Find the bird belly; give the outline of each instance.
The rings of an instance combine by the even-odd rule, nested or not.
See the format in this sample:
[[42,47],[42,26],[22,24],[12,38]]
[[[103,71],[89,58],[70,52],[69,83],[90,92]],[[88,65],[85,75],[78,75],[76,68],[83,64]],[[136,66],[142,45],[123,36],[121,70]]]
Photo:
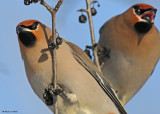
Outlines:
[[[57,81],[58,85],[62,86],[62,88],[66,89],[68,93],[72,93],[76,95],[78,100],[74,103],[70,102],[67,98],[62,95],[58,95],[58,110],[59,114],[105,114],[110,112],[114,112],[115,114],[119,114],[119,112],[117,108],[111,100],[106,94],[96,81],[84,67],[80,65],[79,64],[73,57],[73,56],[69,51],[68,53],[67,47],[62,47],[58,49],[57,54]],[[40,99],[44,102],[45,102],[43,98],[44,89],[47,88],[52,81],[52,66],[50,57],[49,55],[47,60],[41,63],[39,63],[29,62],[25,61],[25,66],[28,79],[34,91]],[[53,106],[48,106],[53,113],[55,111],[54,110]],[[62,50],[66,50],[65,52],[61,52]],[[72,57],[72,61],[68,61],[71,59]]]
[[110,58],[105,60],[102,69],[102,71],[106,80],[108,81],[113,88],[117,94],[119,98],[122,102],[124,104],[126,104],[144,84],[151,74],[157,61],[156,62],[155,58],[149,60],[152,61],[153,61],[153,63],[149,65],[148,65],[142,61],[139,60],[126,55],[120,52],[119,52],[112,50],[111,52],[111,56]]

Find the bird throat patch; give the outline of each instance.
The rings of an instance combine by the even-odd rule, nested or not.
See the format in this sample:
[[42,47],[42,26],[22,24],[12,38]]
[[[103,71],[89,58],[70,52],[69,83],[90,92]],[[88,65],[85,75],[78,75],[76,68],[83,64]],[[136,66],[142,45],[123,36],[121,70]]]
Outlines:
[[135,24],[135,28],[137,32],[142,33],[146,33],[151,29],[152,25],[152,23],[144,22],[138,22]]
[[32,32],[27,31],[23,31],[19,33],[19,40],[21,41],[24,46],[29,47],[34,45],[36,41],[36,37],[35,36]]

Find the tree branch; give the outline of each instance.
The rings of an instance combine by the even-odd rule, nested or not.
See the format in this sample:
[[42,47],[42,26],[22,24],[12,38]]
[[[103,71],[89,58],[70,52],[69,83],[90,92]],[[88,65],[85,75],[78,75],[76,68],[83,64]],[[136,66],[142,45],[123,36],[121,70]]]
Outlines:
[[[59,0],[54,9],[51,8],[44,0],[40,0],[42,5],[46,7],[49,12],[51,13],[52,17],[52,36],[50,40],[51,40],[50,43],[52,43],[56,44],[56,35],[55,22],[55,18],[56,14],[63,2],[63,0]],[[50,51],[52,58],[52,65],[53,69],[52,67],[53,73],[53,82],[52,80],[53,86],[54,88],[52,89],[56,90],[57,88],[57,76],[56,61],[56,49],[52,49],[54,50],[50,50]],[[57,102],[58,100],[56,95],[53,96],[53,97],[56,102],[54,104],[54,114],[58,114],[58,107]]]
[[41,5],[45,6],[50,13],[54,12],[53,11],[53,10],[44,0],[40,0]]
[[[87,12],[89,20],[90,32],[91,36],[92,46],[94,46],[96,42],[95,41],[95,37],[93,24],[92,20],[91,9],[90,5],[93,3],[96,3],[98,1],[91,1],[91,2],[88,0],[86,0],[87,10]],[[93,49],[92,49],[95,61],[95,63],[100,72],[101,72],[101,68],[99,62],[97,52],[97,46]]]
[[63,0],[59,0],[54,9],[55,11],[59,11],[57,10],[59,9],[63,2]]

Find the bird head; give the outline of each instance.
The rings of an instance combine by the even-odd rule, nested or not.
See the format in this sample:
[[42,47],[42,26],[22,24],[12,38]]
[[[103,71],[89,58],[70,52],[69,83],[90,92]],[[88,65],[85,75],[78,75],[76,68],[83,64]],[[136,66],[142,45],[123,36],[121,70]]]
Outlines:
[[25,21],[24,21],[18,24],[16,28],[16,31],[18,36],[19,42],[21,47],[25,47],[30,48],[28,47],[33,47],[39,42],[43,40],[47,40],[45,38],[47,34],[47,32],[50,32],[51,35],[51,30],[40,22],[36,20],[27,20]]
[[[47,55],[43,53],[49,52],[45,49],[48,49],[48,42],[52,34],[52,32],[49,27],[46,26],[40,22],[36,20],[25,20],[17,25],[16,30],[18,38],[21,54],[23,61],[25,57],[32,59],[34,59],[29,61],[34,61],[38,60],[42,61],[42,59],[38,59],[43,57],[43,61],[47,59]],[[30,56],[31,54],[32,56],[32,57]]]
[[139,33],[147,33],[152,27],[154,23],[154,19],[156,14],[157,9],[156,9],[152,6],[145,4],[137,4],[133,6],[127,10],[124,14],[125,20],[128,24],[129,25],[130,25]]

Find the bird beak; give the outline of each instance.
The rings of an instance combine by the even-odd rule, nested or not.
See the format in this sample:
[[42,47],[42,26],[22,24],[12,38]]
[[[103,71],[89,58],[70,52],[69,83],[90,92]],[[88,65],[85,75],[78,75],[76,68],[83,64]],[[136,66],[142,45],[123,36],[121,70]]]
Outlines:
[[154,11],[156,15],[157,9],[155,8],[151,10]]
[[31,31],[31,30],[22,26],[18,25],[16,28],[17,35],[18,34],[21,32],[27,31]]
[[24,28],[20,26],[17,26],[16,29],[17,34],[18,34],[22,31],[23,31]]
[[141,16],[140,14],[140,18],[144,19],[149,22],[153,24],[154,22],[155,15],[157,11],[157,9],[153,8],[155,9],[150,10],[145,13],[144,12]]

